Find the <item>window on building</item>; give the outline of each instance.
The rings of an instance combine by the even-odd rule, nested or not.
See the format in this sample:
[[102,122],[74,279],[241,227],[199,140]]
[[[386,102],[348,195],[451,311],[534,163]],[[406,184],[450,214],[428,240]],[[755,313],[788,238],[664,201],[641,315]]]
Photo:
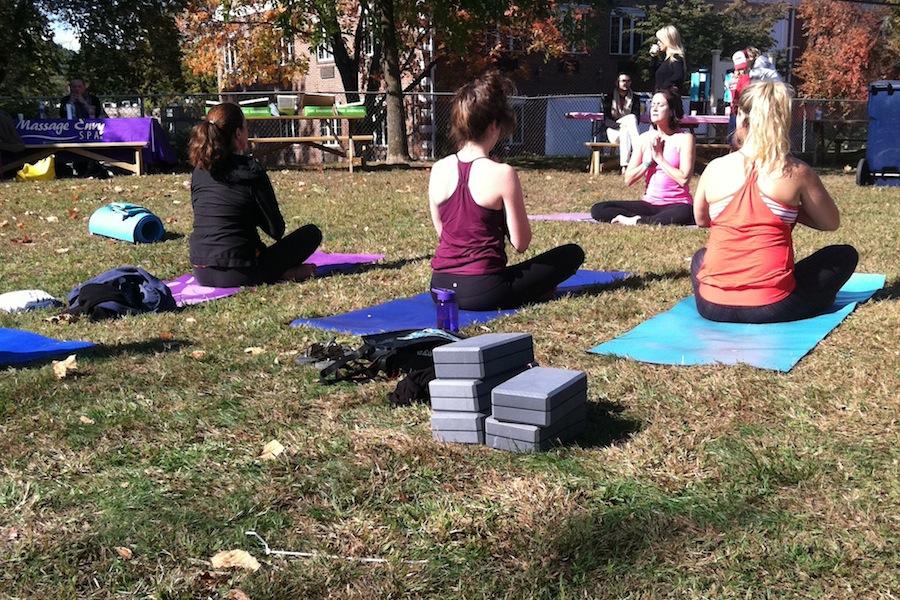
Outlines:
[[223,69],[225,73],[230,73],[234,71],[237,63],[235,46],[232,41],[228,41],[223,51]]
[[316,58],[318,63],[334,63],[334,57],[331,45],[326,43],[316,46]]
[[[338,137],[342,135],[342,119],[330,119],[321,121],[321,135]],[[337,142],[329,141],[324,144],[329,145],[337,144]]]
[[295,42],[292,36],[286,36],[281,37],[279,44],[279,56],[281,65],[286,65],[293,62],[295,59]]
[[634,29],[643,20],[644,14],[642,10],[619,7],[610,12],[610,54],[631,56],[637,53],[643,42],[643,36]]

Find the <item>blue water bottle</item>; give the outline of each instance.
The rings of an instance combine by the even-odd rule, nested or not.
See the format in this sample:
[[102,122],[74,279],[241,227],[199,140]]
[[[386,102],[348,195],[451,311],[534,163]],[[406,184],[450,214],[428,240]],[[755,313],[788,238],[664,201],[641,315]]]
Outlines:
[[437,328],[452,332],[458,332],[459,328],[458,321],[458,306],[456,302],[455,293],[452,289],[434,288],[433,291],[436,307],[436,324]]

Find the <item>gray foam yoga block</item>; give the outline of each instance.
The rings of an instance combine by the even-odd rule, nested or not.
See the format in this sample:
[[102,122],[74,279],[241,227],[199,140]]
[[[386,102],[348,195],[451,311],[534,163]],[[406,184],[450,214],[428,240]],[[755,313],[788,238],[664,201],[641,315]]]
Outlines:
[[456,342],[440,346],[434,349],[433,354],[435,364],[446,363],[470,363],[474,364],[488,362],[497,358],[525,350],[533,347],[532,335],[522,333],[490,333],[469,338]]
[[430,400],[432,410],[437,411],[448,411],[463,412],[486,413],[490,414],[491,410],[491,401],[490,394],[486,394],[482,396],[474,398],[452,397],[439,397],[431,396]]
[[500,374],[528,364],[534,360],[532,338],[530,334],[505,334],[495,333],[477,336],[435,348],[433,354],[436,375],[439,379],[450,378],[488,379]]
[[453,431],[483,431],[485,419],[488,414],[473,412],[456,412],[432,411],[431,416],[431,422],[432,430]]
[[437,378],[429,381],[429,394],[434,397],[449,398],[455,397],[464,398],[474,398],[490,394],[492,389],[522,372],[524,365],[518,365],[512,369],[488,378]]
[[556,436],[542,440],[539,442],[531,442],[494,435],[486,434],[485,439],[485,444],[492,448],[506,451],[522,453],[543,451],[548,449],[557,443],[565,443],[574,439],[584,431],[586,426],[586,421],[579,421],[560,432]]
[[554,423],[545,427],[527,424],[499,421],[493,417],[487,417],[485,421],[485,434],[494,436],[514,439],[530,443],[538,443],[556,438],[561,432],[568,428],[586,420],[587,412],[587,404],[582,404]]
[[553,409],[579,391],[585,391],[587,387],[587,379],[585,373],[578,371],[545,367],[537,367],[527,370],[495,387],[492,393],[492,402],[494,406],[507,406],[523,409],[548,411]]
[[518,367],[522,367],[534,361],[533,347],[509,355],[503,356],[484,363],[435,363],[435,373],[438,378],[488,379],[504,372],[512,370]]
[[483,430],[479,431],[455,431],[433,430],[432,432],[434,440],[453,443],[480,444],[485,444],[485,434]]
[[576,392],[572,396],[548,411],[542,410],[533,410],[492,404],[492,415],[496,420],[540,426],[550,426],[556,421],[564,418],[568,413],[587,402],[587,391],[584,389]]

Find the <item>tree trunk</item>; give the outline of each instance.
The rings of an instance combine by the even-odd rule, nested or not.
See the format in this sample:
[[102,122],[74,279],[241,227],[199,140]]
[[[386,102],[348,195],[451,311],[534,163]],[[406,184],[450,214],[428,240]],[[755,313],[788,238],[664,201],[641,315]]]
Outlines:
[[401,74],[399,62],[399,51],[394,19],[394,7],[393,0],[382,0],[378,2],[379,22],[382,45],[382,69],[386,87],[387,131],[388,144],[387,159],[387,164],[404,164],[410,161],[406,128],[406,120],[403,102]]

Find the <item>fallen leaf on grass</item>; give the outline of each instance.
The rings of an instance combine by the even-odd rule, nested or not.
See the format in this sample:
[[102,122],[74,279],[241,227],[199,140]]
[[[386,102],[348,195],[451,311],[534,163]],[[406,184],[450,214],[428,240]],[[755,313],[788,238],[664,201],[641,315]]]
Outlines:
[[200,350],[196,350],[191,352],[191,357],[196,360],[202,360],[206,355],[206,351]]
[[8,541],[13,541],[17,540],[20,536],[19,530],[15,527],[10,527],[5,533],[4,537]]
[[133,558],[133,554],[132,550],[127,547],[120,546],[115,548],[115,550],[120,557],[124,560],[130,560]]
[[9,225],[9,221],[7,220],[2,220],[4,221],[0,221],[0,228],[4,228],[8,226]]
[[24,245],[33,243],[33,239],[26,235],[24,235],[19,238],[11,238],[10,242]]
[[245,354],[246,353],[255,356],[265,352],[265,349],[261,347],[248,347],[244,349]]
[[168,224],[172,224],[178,221],[176,217],[168,217],[165,219],[165,223]]
[[190,324],[196,323],[196,319],[193,317],[189,317],[185,319],[186,324],[187,323],[192,323]]
[[238,568],[252,571],[256,571],[260,568],[260,564],[252,555],[245,551],[241,550],[229,550],[220,552],[211,557],[210,561],[213,568],[218,569]]
[[226,596],[225,595],[226,600],[251,600],[247,594],[241,590],[236,588],[229,591]]
[[79,418],[80,423],[84,425],[91,425],[95,424],[95,421],[89,417],[85,416],[86,415],[81,415]]
[[61,322],[66,323],[73,322],[77,320],[77,316],[69,313],[62,313],[58,315],[53,315],[49,317],[44,318],[43,320],[50,323],[57,323]]
[[264,460],[275,460],[278,456],[284,452],[285,448],[279,441],[273,439],[265,445],[259,459]]
[[64,254],[68,252],[69,252],[70,248],[66,247],[64,248],[59,248],[54,251],[58,254]]
[[76,220],[79,218],[80,214],[79,209],[75,208],[70,208],[67,212],[68,218],[71,220]]
[[46,222],[51,223],[55,223],[59,221],[58,217],[54,215],[51,215],[46,217]]
[[71,373],[77,372],[78,368],[75,354],[67,356],[67,358],[61,361],[52,361],[52,370],[58,379],[62,379],[66,377]]
[[158,337],[162,341],[171,341],[174,339],[174,335],[171,332],[167,331],[162,331],[164,332],[160,332]]
[[114,193],[122,193],[124,190],[124,188],[120,186],[115,186],[113,189]]
[[207,589],[212,589],[217,587],[222,582],[229,578],[229,573],[222,571],[203,571],[197,576],[201,586]]

